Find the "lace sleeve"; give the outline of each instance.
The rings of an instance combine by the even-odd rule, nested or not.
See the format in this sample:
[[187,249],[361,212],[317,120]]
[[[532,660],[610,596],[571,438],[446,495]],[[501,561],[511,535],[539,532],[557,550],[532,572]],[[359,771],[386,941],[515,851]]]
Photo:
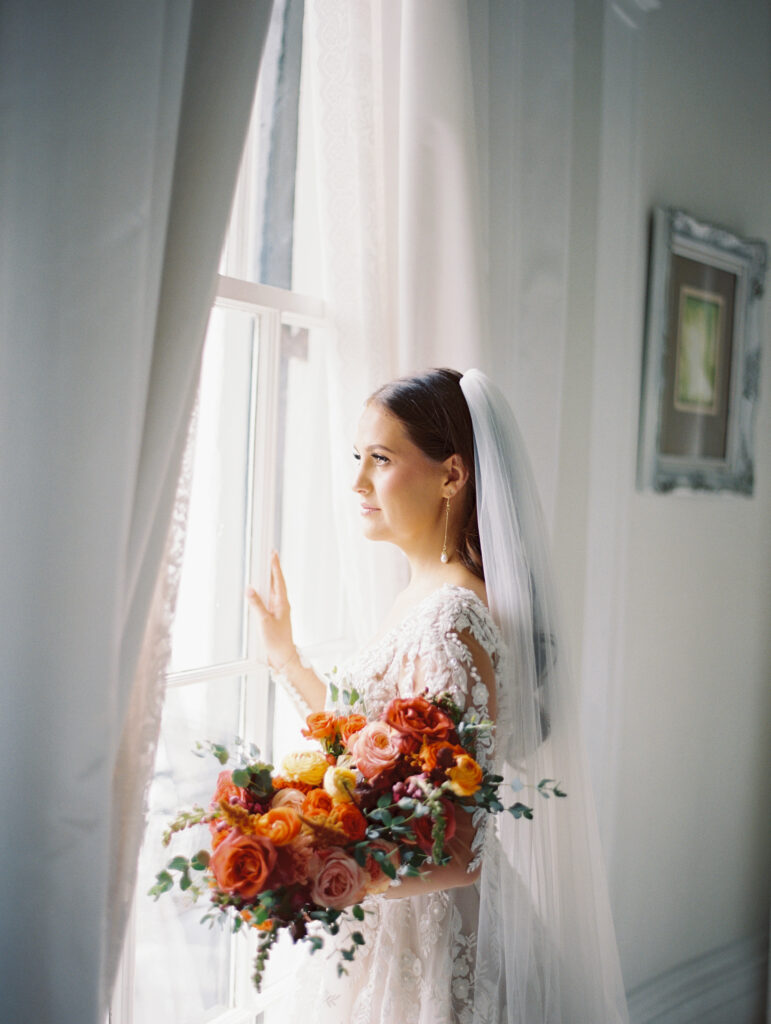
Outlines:
[[[426,691],[431,695],[447,692],[457,704],[479,719],[495,722],[496,707],[496,680],[492,653],[484,642],[484,635],[478,638],[471,622],[465,617],[437,635],[426,637],[415,654],[405,657],[402,667],[402,683],[399,688],[403,694],[411,689],[415,695]],[[484,809],[476,809],[466,822],[459,820],[456,839],[447,846],[457,863],[465,863],[467,872],[474,872],[480,865],[487,833],[488,815]],[[484,770],[493,770],[494,742],[494,724],[492,729],[480,731],[475,752],[478,761]]]

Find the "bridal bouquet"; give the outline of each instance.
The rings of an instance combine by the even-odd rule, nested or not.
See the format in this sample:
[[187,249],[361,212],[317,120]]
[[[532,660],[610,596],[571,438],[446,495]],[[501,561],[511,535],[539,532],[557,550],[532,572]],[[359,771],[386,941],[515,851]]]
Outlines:
[[[532,817],[532,809],[519,801],[505,809],[500,798],[501,777],[484,771],[476,759],[477,740],[492,724],[462,710],[447,695],[393,699],[379,719],[369,720],[362,714],[325,712],[308,715],[303,735],[316,743],[315,749],[298,750],[285,757],[278,771],[260,760],[256,749],[241,753],[236,768],[220,771],[210,806],[182,812],[164,833],[163,844],[167,847],[175,833],[196,825],[209,826],[210,844],[190,858],[175,856],[158,875],[150,893],[157,898],[177,885],[197,898],[208,893],[210,908],[203,920],[231,918],[233,931],[249,926],[260,931],[253,983],[259,988],[268,955],[281,930],[288,930],[294,940],[309,941],[313,952],[323,945],[323,931],[338,935],[341,916],[350,912],[355,920],[364,921],[363,897],[383,892],[401,877],[420,875],[423,867],[448,863],[447,845],[456,830],[456,810],[499,812],[506,809],[516,817]],[[365,937],[354,929],[337,970],[342,973]],[[553,780],[542,780],[537,789],[543,795],[565,796]],[[231,759],[225,747],[207,744],[222,765]],[[354,704],[359,695],[347,695]]]

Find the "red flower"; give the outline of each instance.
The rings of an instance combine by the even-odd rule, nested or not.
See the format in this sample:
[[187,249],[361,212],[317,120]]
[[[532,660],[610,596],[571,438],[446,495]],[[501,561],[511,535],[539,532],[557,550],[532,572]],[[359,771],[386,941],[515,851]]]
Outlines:
[[[428,854],[432,853],[433,843],[432,833],[433,827],[433,818],[429,815],[414,819],[413,827],[418,845]],[[450,800],[442,800],[445,822],[444,842],[452,839],[456,830],[456,824],[454,807]]]
[[423,697],[413,697],[411,698],[396,698],[390,702],[385,711],[384,721],[419,745],[424,742],[437,741],[454,741],[456,737],[454,724],[447,714]]

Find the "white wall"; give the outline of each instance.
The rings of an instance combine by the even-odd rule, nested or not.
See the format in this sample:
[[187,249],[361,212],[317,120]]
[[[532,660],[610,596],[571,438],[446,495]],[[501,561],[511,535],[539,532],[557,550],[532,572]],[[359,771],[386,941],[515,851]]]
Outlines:
[[[572,79],[549,123],[568,159],[564,340],[549,338],[550,379],[561,384],[556,462],[540,474],[554,482],[554,547],[572,640],[587,693],[600,679],[609,697],[602,728],[603,770],[613,778],[600,801],[615,916],[627,990],[640,989],[708,952],[752,939],[768,928],[768,882],[771,847],[766,780],[769,774],[771,691],[771,309],[764,299],[765,346],[756,437],[756,492],[752,499],[721,495],[661,496],[636,492],[634,464],[642,345],[647,215],[654,204],[680,205],[699,217],[771,242],[771,93],[768,74],[771,13],[765,0],[662,0],[657,10],[650,2],[554,1],[562,30],[570,26]],[[510,346],[522,343],[506,334],[512,283],[522,279],[521,253],[500,226],[516,227],[517,204],[539,202],[547,223],[555,223],[546,198],[509,179],[519,89],[526,86],[516,57],[538,45],[554,60],[556,48],[522,18],[522,5],[490,0],[472,32],[478,78],[484,80],[489,116],[481,120],[489,161],[491,303],[499,310],[494,357],[504,377],[512,365]],[[597,649],[598,624],[610,623],[607,663]],[[608,534],[608,565],[596,545],[599,524]],[[626,217],[615,238],[607,219],[620,209]],[[542,431],[555,430],[554,408],[544,406]],[[610,280],[624,282],[620,300],[606,292]],[[623,329],[609,334],[615,300]],[[610,482],[597,473],[608,450]],[[742,1019],[757,1020],[757,1005]],[[621,440],[608,448],[608,432]],[[562,83],[564,63],[554,73]]]
[[[632,987],[679,962],[767,928],[771,837],[768,796],[771,706],[771,396],[771,311],[765,298],[761,398],[756,430],[756,492],[752,500],[730,496],[668,497],[637,493],[630,494],[625,608],[624,709],[615,873],[617,921],[628,985]],[[664,0],[661,9],[647,17],[642,101],[640,181],[644,207],[664,203],[686,208],[697,216],[771,242],[771,92],[768,79],[771,13],[765,0]]]

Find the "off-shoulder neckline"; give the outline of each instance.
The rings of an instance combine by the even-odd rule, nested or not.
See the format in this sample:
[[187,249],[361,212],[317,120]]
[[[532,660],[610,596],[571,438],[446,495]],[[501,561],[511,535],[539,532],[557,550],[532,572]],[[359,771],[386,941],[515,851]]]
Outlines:
[[364,650],[369,651],[379,646],[392,636],[401,631],[404,627],[424,605],[428,604],[431,599],[435,599],[439,594],[446,590],[458,591],[470,597],[493,622],[489,607],[475,591],[468,587],[447,582],[441,585],[411,606],[397,624],[365,645]]

